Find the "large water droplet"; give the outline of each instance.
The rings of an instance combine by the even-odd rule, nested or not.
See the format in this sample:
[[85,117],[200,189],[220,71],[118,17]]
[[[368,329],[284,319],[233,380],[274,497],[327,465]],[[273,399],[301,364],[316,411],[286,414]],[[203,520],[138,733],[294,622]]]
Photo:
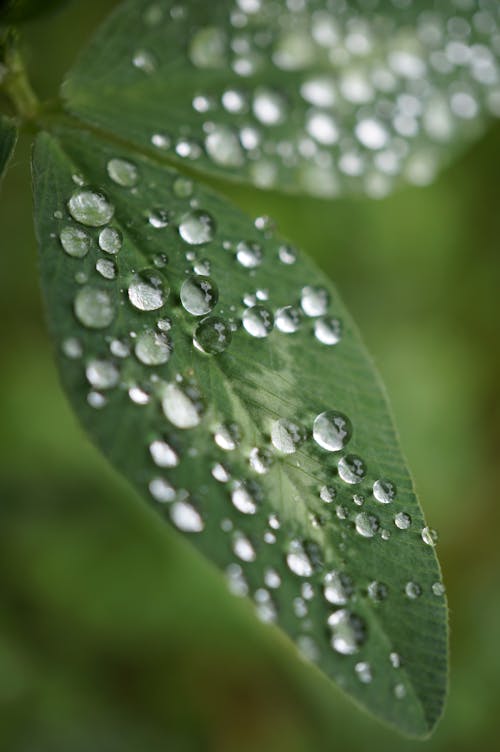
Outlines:
[[86,232],[79,228],[68,226],[62,229],[60,235],[60,242],[65,252],[69,255],[75,258],[83,258],[89,251],[91,244],[91,238]]
[[340,459],[338,466],[339,475],[344,482],[351,484],[356,484],[362,481],[366,475],[366,466],[363,460],[359,456],[353,455],[348,455]]
[[209,242],[213,239],[215,232],[215,222],[212,216],[206,212],[201,210],[195,210],[184,215],[181,219],[179,226],[179,233],[182,239],[187,243],[191,245],[201,245]]
[[272,330],[273,326],[273,315],[269,309],[261,305],[255,305],[245,311],[242,317],[243,328],[252,336],[258,338],[266,338]]
[[134,350],[137,358],[145,365],[152,366],[160,365],[167,362],[171,353],[171,344],[165,334],[156,332],[152,330],[147,330],[139,335],[136,342]]
[[103,194],[89,190],[78,190],[70,198],[68,202],[68,208],[71,215],[75,220],[87,226],[94,227],[102,226],[108,223],[111,219],[114,213],[114,208]]
[[211,316],[202,320],[198,325],[194,334],[193,341],[196,347],[207,354],[213,355],[222,353],[229,347],[232,337],[232,331],[230,325],[221,317],[215,316]]
[[218,300],[218,290],[216,284],[211,278],[206,276],[192,275],[183,282],[180,292],[181,303],[187,312],[195,316],[205,315],[213,310]]
[[110,178],[117,184],[123,187],[133,187],[138,181],[139,177],[137,167],[132,162],[118,158],[113,158],[107,162],[107,171]]
[[101,329],[110,325],[113,320],[115,313],[115,309],[110,296],[106,291],[93,287],[87,286],[80,289],[75,297],[74,306],[75,314],[78,320],[84,325],[89,328],[96,329]]
[[168,296],[169,290],[166,286],[163,279],[155,270],[149,269],[145,269],[134,276],[128,288],[128,296],[130,301],[134,307],[141,311],[146,311],[157,310],[163,306]]
[[343,655],[350,655],[355,654],[366,639],[366,630],[363,621],[356,615],[346,609],[340,609],[332,613],[328,618],[328,625],[332,633],[331,644],[334,650]]
[[344,448],[349,441],[352,435],[352,426],[350,421],[346,416],[339,412],[331,410],[319,414],[315,419],[313,425],[313,437],[317,444],[328,451],[333,452],[339,451]]
[[292,454],[297,450],[300,444],[305,438],[305,431],[295,423],[286,419],[279,419],[273,422],[271,430],[271,440],[273,445],[276,449],[284,454]]
[[165,386],[162,399],[162,408],[165,415],[170,422],[177,427],[183,429],[192,428],[199,425],[201,418],[201,411],[199,405],[175,383],[170,383]]

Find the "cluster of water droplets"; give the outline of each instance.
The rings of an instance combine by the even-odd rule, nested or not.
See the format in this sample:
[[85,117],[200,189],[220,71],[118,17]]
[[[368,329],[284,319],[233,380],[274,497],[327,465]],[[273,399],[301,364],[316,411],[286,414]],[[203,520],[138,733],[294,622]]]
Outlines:
[[[219,167],[240,172],[243,168],[259,186],[269,187],[294,181],[309,192],[331,195],[347,190],[361,191],[377,197],[385,195],[399,177],[422,186],[434,177],[445,143],[477,133],[479,121],[487,114],[500,116],[500,9],[492,2],[447,0],[433,10],[423,10],[416,0],[394,4],[374,1],[364,12],[355,3],[314,0],[287,3],[268,0],[236,0],[227,3],[227,16],[221,24],[200,27],[191,22],[189,6],[174,4],[170,10],[144,15],[144,38],[151,41],[151,51],[145,47],[132,53],[132,64],[141,76],[154,74],[165,56],[159,33],[170,26],[177,36],[187,37],[189,61],[207,82],[205,93],[199,90],[185,103],[199,118],[199,123],[175,139],[161,132],[152,133],[151,144],[159,150],[173,149],[179,157],[195,160],[203,156]],[[271,69],[280,85],[254,84],[255,77]],[[221,71],[227,83],[220,87]]]

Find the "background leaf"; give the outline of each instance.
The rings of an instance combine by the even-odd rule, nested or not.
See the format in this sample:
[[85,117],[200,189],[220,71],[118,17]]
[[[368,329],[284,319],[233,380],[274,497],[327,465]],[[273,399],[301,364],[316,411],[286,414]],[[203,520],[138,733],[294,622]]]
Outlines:
[[494,3],[484,8],[476,1],[459,5],[451,0],[400,4],[355,2],[333,3],[329,12],[322,0],[295,4],[264,0],[225,0],[215,3],[193,0],[182,3],[133,0],[123,3],[99,31],[66,80],[63,93],[67,108],[90,122],[120,134],[141,147],[164,152],[176,161],[186,160],[198,169],[264,187],[329,196],[355,191],[381,198],[401,179],[419,185],[428,184],[459,144],[478,136],[486,116],[500,113],[500,100],[497,34],[500,17],[500,6]]
[[[440,717],[446,686],[446,610],[434,548],[422,541],[423,520],[374,369],[333,286],[313,265],[276,237],[267,219],[251,222],[230,203],[157,162],[86,132],[61,129],[56,136],[39,135],[34,162],[37,235],[40,244],[43,286],[63,381],[79,419],[115,466],[217,565],[225,569],[233,590],[252,596],[261,619],[276,622],[331,678],[369,710],[409,734],[425,735]],[[188,286],[194,271],[198,290],[211,274],[220,294],[212,313],[233,327],[232,341],[223,352],[209,356],[193,346],[193,334],[207,348],[215,346],[198,327],[205,317],[190,314],[207,301]],[[353,423],[352,437],[341,450],[335,430],[329,440],[338,451],[326,451],[311,435],[315,418],[326,410],[337,410]],[[363,457],[367,474],[358,481],[343,458],[345,454]],[[390,479],[385,499],[373,484],[379,479]],[[294,423],[276,432],[278,419]],[[326,621],[334,611],[337,625],[329,628]],[[276,327],[266,329],[275,313]]]
[[13,121],[5,116],[0,114],[0,180],[1,180],[8,166],[9,161],[13,153],[17,138],[17,129]]

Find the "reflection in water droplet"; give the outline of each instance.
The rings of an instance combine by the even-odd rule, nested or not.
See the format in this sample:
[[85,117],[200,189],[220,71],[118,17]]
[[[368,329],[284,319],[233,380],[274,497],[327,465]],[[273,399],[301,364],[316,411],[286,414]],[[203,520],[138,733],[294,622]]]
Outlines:
[[195,316],[205,315],[213,310],[218,300],[218,290],[216,284],[210,277],[197,275],[192,275],[183,282],[180,292],[180,297],[182,305],[187,312]]
[[339,412],[331,410],[319,414],[315,419],[313,425],[313,437],[318,445],[330,452],[334,452],[342,450],[350,440],[352,435],[352,426],[350,421],[346,416]]
[[266,338],[272,330],[274,321],[273,320],[273,315],[269,309],[261,305],[256,305],[245,311],[242,317],[243,326],[247,333],[256,338]]
[[78,190],[70,198],[68,202],[68,209],[73,219],[87,226],[94,227],[98,227],[107,224],[111,219],[114,213],[114,208],[102,193],[98,193],[90,190]]
[[119,231],[114,228],[106,227],[101,230],[99,237],[99,247],[105,252],[109,254],[115,255],[120,251],[122,244],[122,237]]
[[79,228],[70,226],[62,228],[60,235],[60,242],[65,252],[69,255],[75,258],[83,258],[89,251],[91,244],[91,238],[86,232]]
[[172,504],[170,511],[170,516],[173,523],[180,531],[190,533],[201,532],[204,528],[204,524],[200,514],[193,506],[185,501],[180,501]]
[[110,296],[106,291],[93,287],[87,286],[80,289],[75,297],[74,306],[75,314],[78,320],[85,326],[92,329],[101,329],[110,325],[113,320],[115,314],[115,310]]
[[123,159],[117,158],[113,158],[107,162],[107,171],[110,178],[117,184],[123,187],[132,187],[137,184],[139,177],[137,168],[133,163]]
[[145,269],[134,276],[128,288],[128,296],[130,301],[134,307],[141,311],[146,311],[157,310],[163,306],[168,296],[169,290],[165,285],[162,277],[154,269]]
[[202,320],[198,325],[194,333],[193,342],[196,347],[207,354],[214,355],[224,352],[230,345],[232,337],[232,333],[230,325],[221,317],[215,316],[211,316]]
[[165,415],[170,422],[177,427],[183,429],[193,428],[201,422],[200,407],[175,383],[170,383],[165,386],[162,399],[162,408]]
[[366,639],[366,629],[362,620],[356,615],[346,609],[340,609],[332,613],[328,618],[328,625],[332,633],[331,644],[334,650],[343,655],[350,655],[355,654]]
[[380,503],[386,504],[392,502],[396,495],[396,486],[392,481],[385,479],[378,479],[373,485],[373,494],[375,499]]
[[179,233],[182,239],[187,243],[191,245],[201,245],[209,242],[214,238],[215,232],[215,222],[211,215],[204,211],[200,210],[195,210],[184,215],[181,219],[179,226]]
[[338,469],[339,475],[344,482],[351,484],[355,484],[360,482],[366,477],[366,467],[364,461],[359,457],[355,455],[347,455],[340,460],[338,464]]
[[136,342],[134,350],[136,356],[144,365],[153,366],[164,364],[168,361],[171,353],[171,344],[165,334],[156,332],[152,330],[147,330],[139,335]]

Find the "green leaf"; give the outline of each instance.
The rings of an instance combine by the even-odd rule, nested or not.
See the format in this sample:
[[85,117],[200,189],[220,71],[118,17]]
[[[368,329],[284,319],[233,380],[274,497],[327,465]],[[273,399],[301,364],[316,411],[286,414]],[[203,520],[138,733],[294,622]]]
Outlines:
[[265,217],[253,222],[224,198],[182,176],[164,164],[89,132],[64,129],[38,135],[34,155],[35,213],[44,294],[63,384],[82,425],[110,460],[160,512],[227,575],[233,592],[250,595],[262,620],[275,621],[300,649],[362,706],[407,734],[423,736],[430,732],[441,713],[446,690],[447,614],[434,547],[421,540],[425,524],[393,427],[383,389],[351,319],[331,282],[305,257],[281,240]]
[[68,2],[68,0],[0,0],[0,22],[7,23],[20,23],[31,19],[37,16],[51,12],[60,6]]
[[0,115],[0,180],[2,179],[14,150],[17,139],[17,130],[16,126],[12,120],[3,115]]
[[401,180],[418,185],[428,184],[456,147],[481,133],[487,115],[500,115],[498,48],[495,40],[500,19],[500,4],[479,12],[476,2],[458,4],[454,1],[406,3],[367,3],[363,0],[336,4],[327,12],[324,0],[292,4],[279,0],[166,1],[130,0],[122,4],[99,31],[67,78],[62,92],[68,109],[91,123],[115,132],[141,147],[165,152],[175,161],[187,160],[199,170],[268,188],[327,196],[356,192],[381,198]]

